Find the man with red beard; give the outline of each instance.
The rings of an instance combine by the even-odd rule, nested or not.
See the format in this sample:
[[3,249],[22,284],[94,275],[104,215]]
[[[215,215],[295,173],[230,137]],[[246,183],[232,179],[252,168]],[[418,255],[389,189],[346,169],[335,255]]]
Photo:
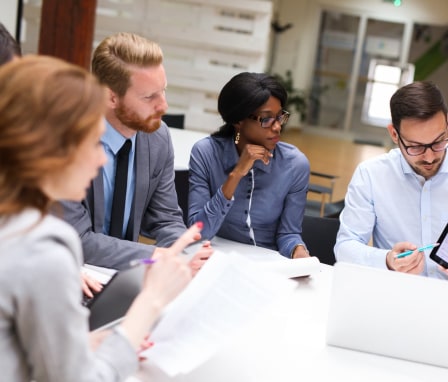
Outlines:
[[[92,71],[107,88],[108,100],[106,114],[106,131],[99,144],[103,144],[108,160],[97,178],[93,180],[86,198],[82,203],[64,202],[64,219],[75,227],[82,240],[85,263],[119,269],[128,268],[130,260],[141,259],[162,254],[164,249],[137,242],[140,235],[156,240],[157,247],[170,246],[186,229],[177,200],[174,181],[174,152],[168,128],[161,118],[168,106],[165,96],[167,81],[163,64],[163,54],[159,45],[143,37],[129,33],[120,33],[104,39],[94,51],[92,62]],[[208,243],[189,262],[194,271],[200,268],[212,251]],[[123,146],[127,146],[125,180],[116,182],[116,169]],[[115,193],[116,184],[124,186],[123,203],[119,220],[113,210],[118,205]]]
[[[345,201],[345,207],[340,217],[341,223],[335,247],[336,261],[346,261],[386,269],[444,279],[448,279],[448,274],[429,258],[430,250],[420,251],[416,249],[436,242],[448,221],[447,193],[448,189],[448,163],[446,159],[446,149],[448,145],[447,116],[447,107],[441,92],[435,85],[429,82],[415,82],[397,90],[390,100],[392,122],[387,128],[392,140],[398,147],[385,154],[362,163],[357,168],[349,185]],[[400,253],[412,250],[410,255],[400,255]],[[371,239],[374,246],[368,245]]]

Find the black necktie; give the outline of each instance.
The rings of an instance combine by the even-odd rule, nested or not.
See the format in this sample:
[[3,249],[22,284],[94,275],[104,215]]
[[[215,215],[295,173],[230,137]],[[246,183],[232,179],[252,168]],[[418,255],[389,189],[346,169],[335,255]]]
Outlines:
[[116,161],[115,184],[112,205],[109,235],[119,238],[122,238],[124,214],[126,195],[128,168],[128,163],[129,153],[132,146],[131,140],[127,139],[116,155]]

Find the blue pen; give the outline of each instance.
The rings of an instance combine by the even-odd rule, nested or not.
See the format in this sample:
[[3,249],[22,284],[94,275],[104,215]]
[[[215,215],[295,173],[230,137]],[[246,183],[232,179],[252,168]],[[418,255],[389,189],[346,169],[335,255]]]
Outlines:
[[156,260],[148,258],[144,258],[146,259],[139,259],[131,260],[130,262],[130,266],[132,267],[137,266],[142,264],[151,265],[149,264],[153,264],[157,261]]
[[[439,245],[439,243],[433,243],[435,244],[431,244],[418,248],[417,250],[418,252],[422,252],[425,250],[431,249]],[[396,258],[402,258],[407,256],[413,253],[416,250],[410,250],[403,252],[396,255]]]

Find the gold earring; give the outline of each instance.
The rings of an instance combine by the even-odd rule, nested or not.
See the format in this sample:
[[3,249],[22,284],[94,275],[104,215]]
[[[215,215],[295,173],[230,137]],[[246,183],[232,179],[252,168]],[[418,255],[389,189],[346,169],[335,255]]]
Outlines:
[[237,145],[238,145],[240,138],[240,132],[238,131],[235,137],[235,139],[234,143]]

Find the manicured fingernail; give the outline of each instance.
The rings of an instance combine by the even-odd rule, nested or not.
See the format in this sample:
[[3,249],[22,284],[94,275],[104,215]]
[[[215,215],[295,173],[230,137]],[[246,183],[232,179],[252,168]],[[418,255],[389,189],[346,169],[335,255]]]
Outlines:
[[200,229],[204,228],[203,227],[203,223],[200,221],[196,223],[196,226]]

